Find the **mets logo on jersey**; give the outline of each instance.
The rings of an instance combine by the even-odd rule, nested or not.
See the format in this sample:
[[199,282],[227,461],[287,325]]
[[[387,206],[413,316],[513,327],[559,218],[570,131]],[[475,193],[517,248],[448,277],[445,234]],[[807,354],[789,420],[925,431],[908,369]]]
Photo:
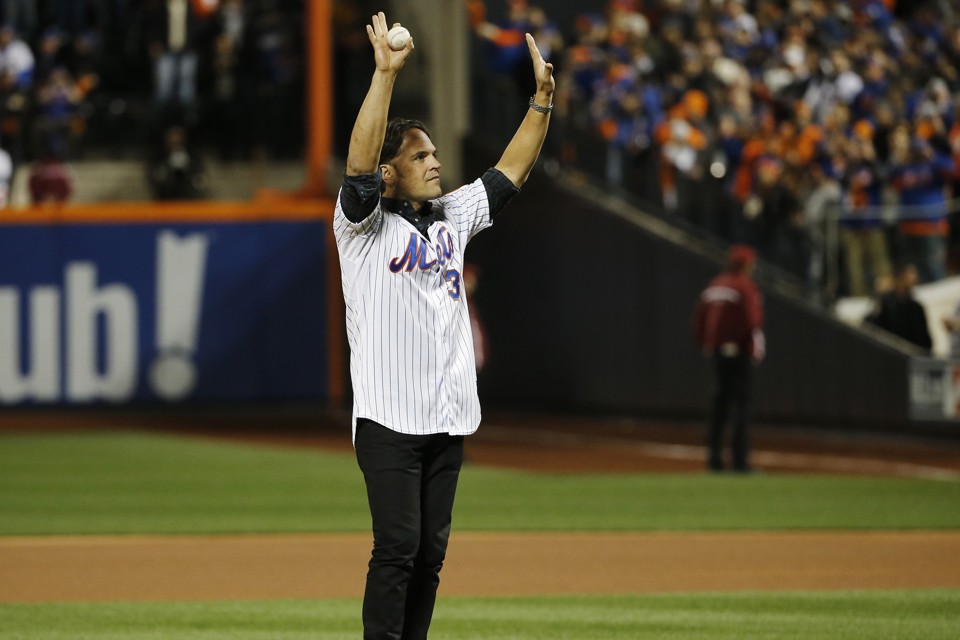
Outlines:
[[454,255],[454,245],[453,236],[446,227],[441,227],[438,234],[438,239],[435,248],[435,259],[429,259],[427,241],[419,233],[411,232],[407,246],[403,254],[390,260],[389,269],[392,273],[411,272],[415,269],[422,271],[441,271],[449,296],[455,300],[459,300],[461,288],[461,274],[455,269],[445,269],[446,265]]

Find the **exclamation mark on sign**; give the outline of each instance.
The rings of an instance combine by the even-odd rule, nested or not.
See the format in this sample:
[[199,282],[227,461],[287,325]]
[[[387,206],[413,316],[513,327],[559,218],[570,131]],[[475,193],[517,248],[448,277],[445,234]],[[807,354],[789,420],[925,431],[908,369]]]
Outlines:
[[170,231],[160,232],[157,240],[156,339],[158,353],[151,367],[149,375],[151,385],[157,396],[170,401],[182,399],[192,392],[197,382],[196,368],[193,358],[197,346],[208,240],[206,234],[193,234],[181,237]]

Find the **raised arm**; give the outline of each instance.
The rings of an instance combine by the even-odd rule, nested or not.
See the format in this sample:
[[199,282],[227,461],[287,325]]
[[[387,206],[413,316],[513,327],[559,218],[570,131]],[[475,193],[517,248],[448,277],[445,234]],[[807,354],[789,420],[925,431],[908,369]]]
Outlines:
[[389,46],[387,40],[388,26],[383,12],[379,12],[365,28],[374,50],[376,66],[370,87],[358,114],[351,136],[346,163],[346,174],[351,176],[374,173],[378,166],[379,156],[384,139],[393,87],[397,74],[414,48],[412,37],[403,50],[393,51]]
[[[521,124],[495,168],[502,172],[518,188],[525,183],[538,157],[545,138],[550,118],[550,112],[542,113],[531,107],[527,112]],[[534,103],[541,107],[552,107],[555,82],[552,74],[553,65],[544,61],[532,36],[528,33],[526,39],[532,60],[537,86]]]

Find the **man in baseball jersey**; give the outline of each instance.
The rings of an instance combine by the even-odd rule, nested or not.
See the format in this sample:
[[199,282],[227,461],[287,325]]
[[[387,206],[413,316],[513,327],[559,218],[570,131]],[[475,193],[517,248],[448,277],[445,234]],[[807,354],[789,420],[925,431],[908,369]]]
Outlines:
[[750,392],[751,366],[763,360],[765,347],[762,300],[758,289],[751,278],[756,259],[755,251],[747,245],[734,245],[729,251],[726,270],[711,281],[699,296],[694,315],[694,330],[696,339],[706,355],[712,358],[714,370],[714,386],[708,433],[708,468],[713,471],[724,471],[723,444],[725,427],[728,419],[732,422],[732,466],[735,472],[750,472],[748,456],[748,413]]
[[392,91],[398,73],[414,48],[412,39],[398,52],[387,43],[388,26],[383,12],[373,17],[366,30],[374,51],[376,70],[352,131],[343,183],[335,209],[334,230],[341,266],[354,400],[353,415],[354,447],[366,484],[374,538],[363,603],[364,639],[426,639],[449,535],[456,484],[463,459],[463,436],[475,432],[480,420],[472,337],[463,280],[464,250],[471,237],[488,226],[526,180],[538,156],[547,131],[555,85],[550,64],[545,63],[530,34],[526,36],[537,85],[527,113],[496,166],[474,182],[443,196],[437,152],[424,125],[416,120],[387,119]]

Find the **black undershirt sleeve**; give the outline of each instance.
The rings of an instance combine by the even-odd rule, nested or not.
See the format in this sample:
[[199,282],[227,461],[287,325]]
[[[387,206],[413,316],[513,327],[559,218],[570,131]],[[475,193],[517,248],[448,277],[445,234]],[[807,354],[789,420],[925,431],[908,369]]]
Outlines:
[[380,187],[382,179],[379,169],[376,173],[353,176],[345,175],[340,195],[341,207],[346,218],[353,223],[359,223],[372,213],[380,199]]
[[[353,176],[345,175],[340,195],[341,207],[347,219],[354,223],[358,223],[365,219],[376,207],[380,196],[381,175],[379,171],[375,173]],[[501,171],[490,167],[481,178],[487,194],[491,219],[499,213],[520,190]]]
[[490,216],[492,220],[520,190],[501,172],[495,168],[490,168],[485,172],[481,178],[483,183],[488,197]]

